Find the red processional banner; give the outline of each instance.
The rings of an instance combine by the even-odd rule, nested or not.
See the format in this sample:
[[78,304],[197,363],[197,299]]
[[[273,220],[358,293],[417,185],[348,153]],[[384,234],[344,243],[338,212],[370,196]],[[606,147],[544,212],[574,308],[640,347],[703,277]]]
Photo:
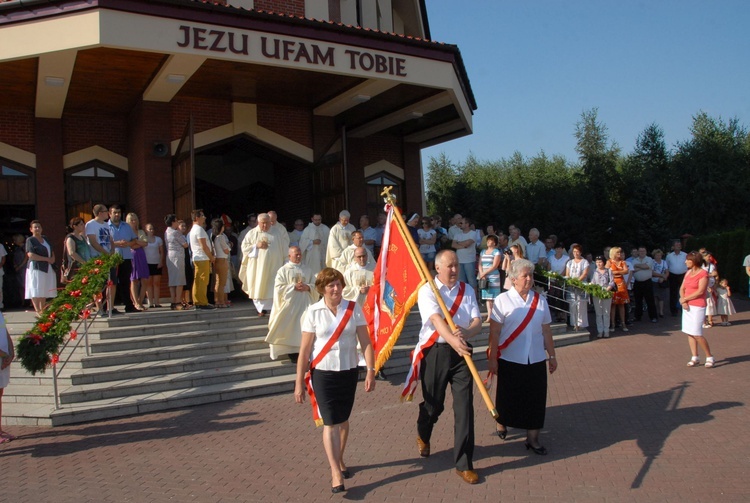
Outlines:
[[401,216],[392,206],[387,205],[387,219],[382,240],[381,249],[374,273],[373,284],[368,293],[364,311],[375,353],[376,369],[380,369],[390,356],[393,348],[403,328],[407,316],[417,300],[418,290],[427,280],[420,264],[421,260],[416,246]]

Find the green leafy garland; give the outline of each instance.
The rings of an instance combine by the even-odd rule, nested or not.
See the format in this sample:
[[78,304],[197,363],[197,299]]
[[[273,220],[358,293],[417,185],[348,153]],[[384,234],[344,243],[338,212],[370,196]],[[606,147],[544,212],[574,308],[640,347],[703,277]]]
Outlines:
[[535,273],[544,277],[551,279],[564,286],[568,286],[576,288],[594,297],[604,299],[608,299],[613,297],[613,292],[606,289],[598,285],[590,283],[585,283],[577,279],[564,277],[554,272],[546,270],[539,265],[537,265],[535,269]]
[[72,280],[48,305],[33,327],[22,336],[16,345],[16,352],[23,367],[33,375],[39,372],[43,373],[49,365],[58,361],[59,349],[67,337],[73,340],[77,338],[76,330],[71,330],[71,325],[80,319],[87,319],[91,314],[89,307],[96,300],[100,300],[105,286],[109,284],[109,270],[121,263],[122,259],[118,254],[93,258],[82,265]]

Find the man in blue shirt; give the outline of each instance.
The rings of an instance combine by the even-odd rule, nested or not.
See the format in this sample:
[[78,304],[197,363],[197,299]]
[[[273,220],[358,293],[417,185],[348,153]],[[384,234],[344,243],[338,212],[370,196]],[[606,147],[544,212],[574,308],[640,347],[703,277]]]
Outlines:
[[119,288],[115,287],[112,296],[119,292],[120,300],[125,304],[125,312],[137,312],[130,295],[130,278],[132,270],[132,251],[131,246],[137,242],[137,236],[127,222],[122,221],[122,208],[118,205],[112,205],[109,209],[109,214],[110,218],[109,223],[114,251],[122,257],[123,261],[118,267],[117,276],[117,284]]

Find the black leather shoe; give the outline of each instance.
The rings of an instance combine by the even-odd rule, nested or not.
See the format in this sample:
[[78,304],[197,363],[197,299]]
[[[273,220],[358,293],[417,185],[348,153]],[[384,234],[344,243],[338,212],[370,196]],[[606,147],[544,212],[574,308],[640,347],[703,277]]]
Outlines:
[[535,454],[540,455],[546,455],[549,453],[548,452],[544,446],[535,447],[530,444],[530,443],[526,442],[525,445],[527,450],[532,450]]
[[502,430],[496,429],[496,433],[499,438],[503,440],[505,440],[507,435],[507,429]]
[[346,491],[344,484],[342,484],[331,488],[331,492],[335,494],[340,493]]
[[344,479],[348,479],[352,478],[352,474],[350,470],[348,469],[342,471],[342,477],[343,475]]

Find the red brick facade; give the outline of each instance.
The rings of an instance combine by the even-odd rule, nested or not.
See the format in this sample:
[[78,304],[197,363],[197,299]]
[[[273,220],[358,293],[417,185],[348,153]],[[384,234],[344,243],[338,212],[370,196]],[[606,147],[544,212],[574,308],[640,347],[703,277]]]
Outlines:
[[304,0],[255,0],[254,5],[254,9],[263,11],[281,13],[300,17],[304,16],[305,12]]

